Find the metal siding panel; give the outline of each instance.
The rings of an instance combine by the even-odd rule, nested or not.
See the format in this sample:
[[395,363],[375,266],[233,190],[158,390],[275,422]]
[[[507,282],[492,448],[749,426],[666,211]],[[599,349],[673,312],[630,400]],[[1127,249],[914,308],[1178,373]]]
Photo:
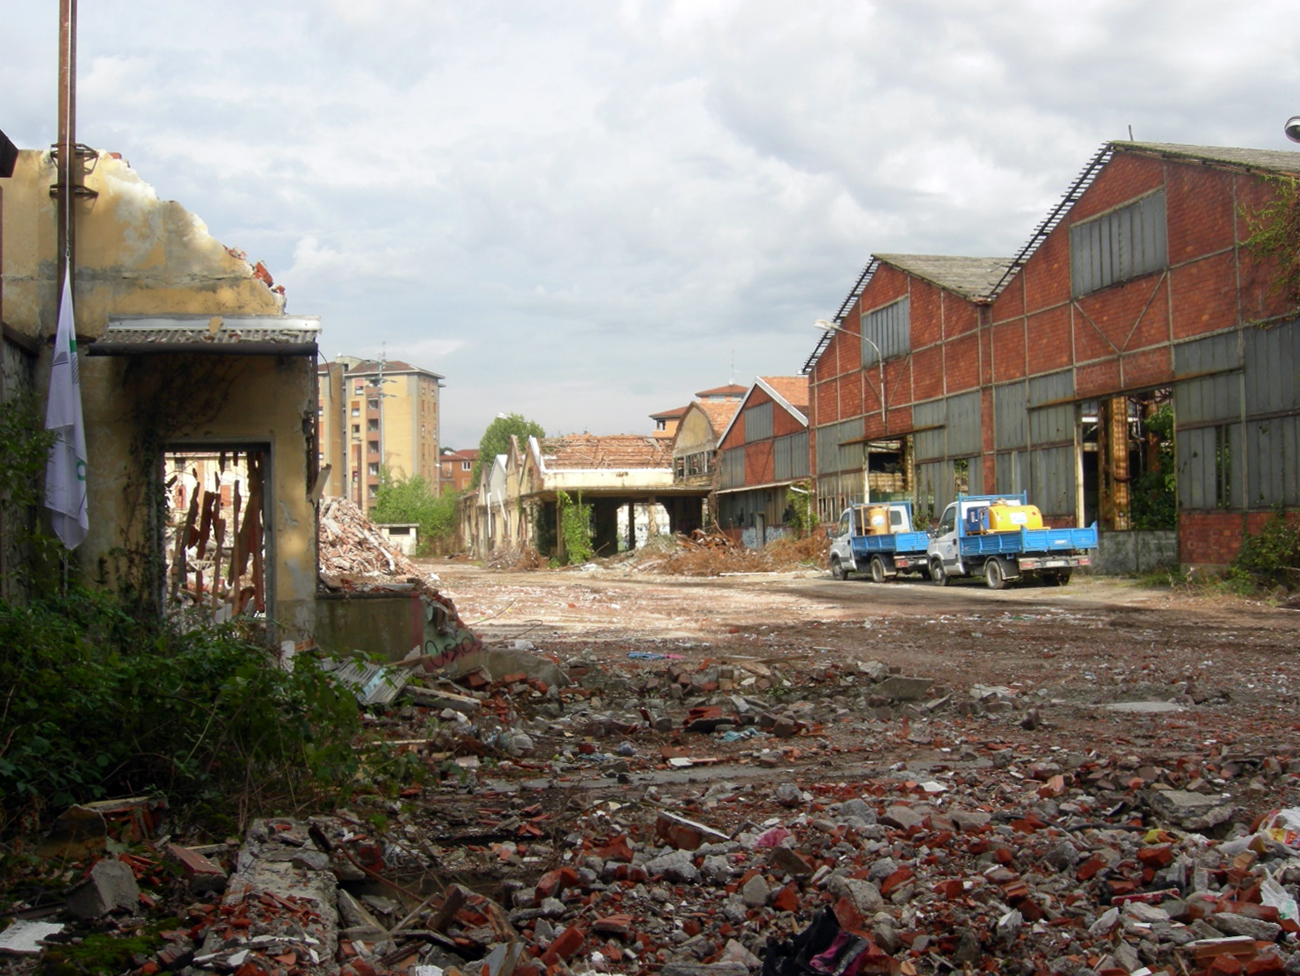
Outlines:
[[982,449],[980,397],[979,391],[972,392],[948,398],[947,415],[948,419],[947,458],[958,458],[981,454]]
[[1027,435],[1026,386],[1022,381],[994,387],[995,431],[995,447],[1000,450],[1025,447]]
[[1240,509],[1245,507],[1244,490],[1244,465],[1237,460],[1245,458],[1242,425],[1238,423],[1228,427],[1230,468],[1230,485],[1229,508]]
[[943,457],[945,452],[945,430],[943,426],[946,420],[946,402],[942,400],[913,405],[913,423],[915,427],[921,428],[940,425],[936,430],[921,430],[913,436],[913,447],[916,460],[926,460]]
[[806,478],[809,474],[809,433],[805,430],[790,436],[791,446],[791,478]]

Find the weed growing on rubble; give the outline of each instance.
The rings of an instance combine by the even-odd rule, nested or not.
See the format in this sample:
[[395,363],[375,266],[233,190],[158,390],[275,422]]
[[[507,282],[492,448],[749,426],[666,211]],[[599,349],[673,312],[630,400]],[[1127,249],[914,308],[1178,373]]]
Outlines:
[[66,596],[47,596],[22,607],[0,603],[0,836],[38,827],[72,803],[156,791],[239,825],[256,812],[289,803],[301,807],[324,797],[357,769],[353,741],[361,728],[356,703],[310,661],[299,659],[292,674],[279,668],[255,634],[230,627],[178,632],[158,624],[143,625],[104,593],[74,590]]

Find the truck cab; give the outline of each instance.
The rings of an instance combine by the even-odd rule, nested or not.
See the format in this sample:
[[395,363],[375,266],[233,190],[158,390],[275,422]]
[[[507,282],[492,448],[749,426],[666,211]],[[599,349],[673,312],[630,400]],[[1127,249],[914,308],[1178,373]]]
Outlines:
[[906,501],[853,504],[843,511],[831,535],[830,566],[832,575],[843,581],[852,572],[868,572],[874,582],[881,582],[896,575],[900,569],[924,569],[926,535],[913,530],[911,503]]

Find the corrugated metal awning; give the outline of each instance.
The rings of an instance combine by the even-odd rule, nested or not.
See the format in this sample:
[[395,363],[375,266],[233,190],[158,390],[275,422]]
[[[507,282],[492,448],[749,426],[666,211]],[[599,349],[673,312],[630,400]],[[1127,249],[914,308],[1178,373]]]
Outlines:
[[320,326],[319,317],[265,316],[213,316],[190,315],[166,317],[134,316],[110,317],[108,328],[102,337],[84,348],[85,353],[92,356],[184,354],[316,356]]

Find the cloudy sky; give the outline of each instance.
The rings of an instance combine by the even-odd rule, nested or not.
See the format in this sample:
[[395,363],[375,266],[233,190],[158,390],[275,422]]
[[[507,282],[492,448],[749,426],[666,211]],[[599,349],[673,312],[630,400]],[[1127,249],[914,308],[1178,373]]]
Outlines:
[[[1288,149],[1282,124],[1300,111],[1300,4],[1261,0],[1235,8],[1218,0],[897,0],[549,0],[223,0],[80,0],[78,141],[122,153],[145,180],[201,217],[220,241],[264,262],[287,291],[289,312],[322,316],[322,353],[398,358],[445,375],[443,443],[471,447],[497,412],[521,412],[553,432],[648,432],[652,413],[686,404],[695,391],[760,375],[796,374],[818,338],[810,323],[833,315],[871,253],[1013,254],[1103,141],[1134,135],[1139,140]],[[1,0],[0,11],[0,128],[23,148],[45,147],[56,139],[57,0]]]

